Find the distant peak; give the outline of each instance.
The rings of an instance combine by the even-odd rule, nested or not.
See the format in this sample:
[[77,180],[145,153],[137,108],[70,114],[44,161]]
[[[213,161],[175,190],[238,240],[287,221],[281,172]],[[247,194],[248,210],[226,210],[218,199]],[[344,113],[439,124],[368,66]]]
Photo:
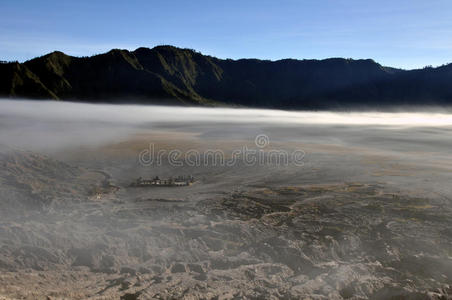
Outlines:
[[182,48],[170,45],[159,45],[155,47],[151,50],[161,51],[165,51],[180,52],[200,53],[196,51],[196,50],[188,48]]
[[132,52],[148,51],[152,50],[151,49],[147,47],[140,47],[136,49]]
[[70,61],[73,57],[66,54],[60,51],[54,51],[52,52],[47,54],[39,57],[34,58],[28,61],[29,62],[34,62],[39,61],[43,59],[45,60],[56,61]]
[[68,55],[61,51],[54,51],[46,55],[49,56],[63,56],[67,57]]
[[155,50],[162,49],[166,49],[177,50],[181,50],[183,49],[172,45],[158,45],[156,46],[152,49],[157,49]]
[[125,49],[114,48],[107,52],[107,54],[116,54],[129,53],[129,50]]

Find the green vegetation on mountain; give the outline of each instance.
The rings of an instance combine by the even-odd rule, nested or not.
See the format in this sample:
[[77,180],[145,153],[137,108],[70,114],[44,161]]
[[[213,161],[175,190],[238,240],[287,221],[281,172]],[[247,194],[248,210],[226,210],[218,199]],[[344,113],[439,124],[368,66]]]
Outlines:
[[103,54],[90,57],[72,57],[60,52],[54,52],[23,63],[0,63],[0,96],[13,98],[54,99],[95,102],[172,104],[187,105],[209,105],[222,104],[282,108],[327,108],[357,106],[379,106],[401,104],[452,104],[452,64],[436,68],[425,68],[420,70],[406,71],[382,66],[372,60],[358,60],[335,58],[320,60],[300,60],[288,59],[276,61],[259,60],[255,59],[225,60],[205,55],[189,49],[182,49],[171,46],[159,46],[152,49],[146,48],[139,48],[133,51],[115,49]]

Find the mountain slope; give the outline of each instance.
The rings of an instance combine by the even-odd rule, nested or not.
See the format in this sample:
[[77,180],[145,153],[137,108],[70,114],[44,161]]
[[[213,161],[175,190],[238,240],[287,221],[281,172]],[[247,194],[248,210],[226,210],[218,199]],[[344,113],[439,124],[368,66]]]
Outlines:
[[41,82],[39,77],[29,70],[25,65],[17,63],[10,63],[8,64],[0,64],[0,94],[12,97],[21,97],[23,96],[31,98],[38,98],[57,99],[57,96]]
[[182,49],[171,46],[159,46],[152,49],[142,47],[132,51],[114,49],[104,54],[81,58],[68,56],[61,52],[55,52],[33,59],[22,64],[14,63],[0,64],[0,95],[8,97],[41,98],[95,102],[156,103],[162,104],[209,105],[220,103],[260,107],[289,108],[323,108],[357,106],[373,106],[403,104],[452,104],[452,88],[449,84],[452,79],[452,65],[409,71],[405,71],[383,66],[371,60],[357,60],[337,58],[322,60],[298,60],[290,59],[271,61],[253,59],[225,60],[205,55],[189,49]]
[[45,56],[28,61],[24,64],[40,77],[44,83],[61,99],[99,101],[124,101],[124,99],[132,99],[136,101],[145,101],[151,99],[176,99],[181,102],[194,102],[193,97],[174,86],[171,82],[167,82],[162,76],[149,70],[144,69],[133,53],[125,50],[111,50],[110,52],[88,58],[77,58],[68,56],[60,52],[54,52]]

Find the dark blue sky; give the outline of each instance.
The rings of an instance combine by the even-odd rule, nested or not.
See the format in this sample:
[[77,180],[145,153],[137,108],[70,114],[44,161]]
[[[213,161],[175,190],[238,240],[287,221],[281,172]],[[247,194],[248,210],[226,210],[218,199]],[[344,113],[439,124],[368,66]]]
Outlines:
[[298,0],[202,1],[134,1],[76,0],[72,1],[36,0],[0,0],[0,60],[24,60],[56,50],[79,56],[104,52],[112,48],[134,49],[141,46],[151,47],[161,44],[171,44],[176,46],[192,48],[222,58],[259,58],[263,59],[348,57],[355,58],[372,58],[385,65],[407,68],[413,68],[452,62],[452,0],[383,0],[377,1],[355,0],[318,0],[306,1]]

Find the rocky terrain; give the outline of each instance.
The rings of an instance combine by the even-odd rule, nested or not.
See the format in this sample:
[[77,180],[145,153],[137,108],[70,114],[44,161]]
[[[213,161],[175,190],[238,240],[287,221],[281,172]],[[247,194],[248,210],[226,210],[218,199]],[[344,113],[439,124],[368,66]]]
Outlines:
[[[262,184],[230,192],[213,193],[194,199],[182,195],[194,193],[178,190],[179,197],[161,198],[150,188],[101,189],[103,179],[99,176],[98,187],[88,184],[82,189],[84,179],[55,185],[46,176],[56,164],[61,175],[68,167],[73,177],[83,171],[46,158],[15,153],[15,167],[10,167],[10,173],[21,168],[38,179],[29,184],[31,191],[23,199],[47,199],[43,207],[25,206],[24,213],[14,214],[2,208],[0,261],[1,275],[0,293],[6,297],[32,299],[40,298],[109,299],[119,297],[124,299],[175,298],[299,298],[305,296],[321,299],[386,299],[390,297],[443,299],[452,293],[449,287],[452,268],[451,208],[447,199],[419,197],[415,194],[388,192],[383,184],[346,183],[286,186]],[[40,164],[47,174],[29,170]],[[196,186],[179,189],[196,189],[205,183],[201,181]],[[51,186],[59,187],[49,193]],[[43,186],[38,190],[31,187]]]
[[[452,299],[452,211],[449,183],[451,179],[448,128],[365,128],[365,136],[354,126],[305,126],[237,124],[222,127],[211,124],[160,124],[138,129],[136,135],[97,146],[62,148],[53,152],[21,149],[2,145],[0,153],[0,299],[311,299]],[[264,131],[272,138],[270,147],[290,150],[295,147],[306,151],[305,165],[301,166],[253,165],[177,167],[165,163],[159,166],[143,166],[137,159],[138,153],[153,141],[158,149],[197,149],[201,151],[216,146],[228,151],[243,145],[253,146],[255,134]],[[147,188],[129,186],[138,177],[182,175],[194,175],[196,181],[192,186]]]

